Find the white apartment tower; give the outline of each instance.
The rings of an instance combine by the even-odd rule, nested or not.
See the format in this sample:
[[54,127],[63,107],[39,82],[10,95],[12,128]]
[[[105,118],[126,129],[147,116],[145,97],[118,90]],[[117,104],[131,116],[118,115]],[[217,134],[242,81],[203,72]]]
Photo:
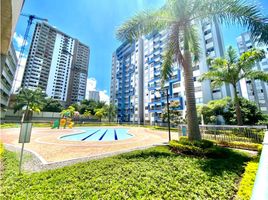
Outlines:
[[53,27],[44,22],[43,22],[36,25],[29,53],[27,60],[22,83],[22,87],[35,88],[40,87],[45,91],[48,96],[68,104],[80,101],[85,98],[86,86],[86,80],[88,68],[89,52],[89,47],[83,44],[76,39],[73,38]]
[[[240,86],[240,90],[239,92],[241,96],[249,100],[256,102],[257,105],[262,112],[268,114],[268,84],[264,82],[257,80],[249,80],[243,79],[242,81],[241,79],[239,86]],[[268,46],[266,45],[258,44],[253,41],[251,37],[249,32],[245,32],[236,38],[237,44],[239,51],[240,55],[245,52],[253,48],[263,49],[265,51],[266,55],[264,59],[256,64],[254,68],[256,70],[261,70],[267,72],[268,72]]]

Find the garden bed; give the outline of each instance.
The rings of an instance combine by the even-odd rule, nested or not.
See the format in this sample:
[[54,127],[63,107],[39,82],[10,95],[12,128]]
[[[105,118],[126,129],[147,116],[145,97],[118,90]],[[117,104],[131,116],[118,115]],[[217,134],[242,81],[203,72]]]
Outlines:
[[237,189],[237,182],[244,170],[244,165],[249,158],[244,154],[236,153],[232,156],[225,159],[212,159],[196,157],[190,157],[182,155],[177,155],[169,150],[169,146],[159,146],[149,149],[136,151],[112,157],[74,165],[58,169],[35,173],[25,173],[19,177],[17,173],[18,157],[14,152],[5,151],[4,156],[4,161],[5,169],[3,179],[3,186],[0,193],[0,199],[15,199],[19,198],[24,199],[99,199],[230,199],[235,196]]

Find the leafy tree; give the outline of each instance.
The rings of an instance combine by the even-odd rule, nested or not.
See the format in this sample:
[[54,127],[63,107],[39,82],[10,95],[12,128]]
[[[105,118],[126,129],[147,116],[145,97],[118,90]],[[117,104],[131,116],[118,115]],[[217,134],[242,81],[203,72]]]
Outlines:
[[75,112],[75,107],[71,106],[68,107],[68,108],[61,111],[61,116],[68,117],[73,117]]
[[90,111],[88,110],[86,110],[83,114],[84,117],[90,117],[92,115]]
[[114,120],[117,115],[117,109],[115,105],[114,104],[110,104],[106,106],[105,107],[105,108],[109,122],[114,121]]
[[196,107],[194,86],[193,77],[192,61],[198,61],[200,52],[198,33],[195,23],[196,21],[210,19],[215,19],[226,24],[238,24],[246,27],[251,31],[253,38],[268,43],[268,26],[265,22],[265,18],[261,13],[257,6],[242,0],[167,0],[163,7],[158,10],[149,12],[143,12],[138,14],[124,23],[117,31],[116,37],[122,41],[131,41],[136,40],[143,35],[151,33],[153,31],[160,31],[164,29],[168,30],[169,34],[167,40],[166,51],[162,68],[162,78],[165,82],[172,74],[171,66],[174,61],[180,64],[183,69],[184,73],[185,86],[187,106],[187,120],[189,140],[200,140],[201,136],[199,128]]
[[42,111],[51,112],[61,112],[63,109],[63,107],[61,103],[57,100],[50,98],[48,100],[47,98],[44,106],[42,109]]
[[[198,110],[199,117],[200,117],[202,113],[205,124],[215,124],[217,119],[218,114],[219,115],[223,116],[224,119],[226,124],[231,125],[237,124],[237,120],[235,107],[234,103],[230,97],[226,97],[226,98],[218,100],[213,100],[209,102],[205,105],[199,106],[197,110]],[[241,111],[243,118],[243,124],[248,125],[253,125],[264,122],[266,118],[265,117],[259,110],[256,104],[255,103],[248,100],[240,97],[239,100],[241,104]]]
[[[260,122],[265,120],[265,117],[258,108],[255,102],[250,101],[244,98],[239,98],[239,100],[241,107],[241,113],[243,117],[242,119],[242,123],[246,125],[255,125],[259,123]],[[234,105],[233,103],[229,103],[229,108],[224,113],[223,111],[223,116],[227,124],[231,124],[232,125],[237,124],[236,110]]]
[[[172,125],[176,125],[176,126],[180,124],[184,123],[184,120],[182,116],[181,110],[178,110],[179,106],[179,102],[177,101],[171,101],[169,107],[170,122]],[[161,115],[162,120],[163,122],[167,122],[168,118],[167,106],[166,105]]]
[[107,115],[105,108],[96,108],[95,111],[95,115],[101,122],[101,119]]
[[237,122],[238,125],[243,125],[243,116],[241,112],[241,107],[238,96],[237,85],[240,80],[245,78],[248,79],[253,79],[257,80],[268,81],[268,73],[261,71],[257,70],[253,70],[253,68],[257,62],[263,59],[265,55],[264,51],[255,49],[250,50],[244,53],[238,58],[235,49],[230,46],[227,51],[225,58],[217,58],[213,60],[211,59],[208,60],[208,63],[211,67],[209,71],[203,74],[200,78],[201,81],[207,79],[212,80],[212,87],[219,87],[225,83],[232,85],[234,92],[234,100],[236,112]]
[[207,124],[215,124],[217,121],[217,117],[218,115],[222,115],[229,106],[230,101],[231,103],[231,98],[229,97],[227,97],[222,99],[209,101],[207,104],[200,106],[197,107],[198,115],[201,122],[201,114],[203,117],[204,123]]
[[16,102],[14,108],[14,113],[25,108],[25,116],[24,118],[29,120],[30,119],[33,112],[40,112],[45,102],[45,98],[46,94],[41,90],[43,89],[38,88],[34,90],[29,89],[25,88],[21,88],[16,96]]

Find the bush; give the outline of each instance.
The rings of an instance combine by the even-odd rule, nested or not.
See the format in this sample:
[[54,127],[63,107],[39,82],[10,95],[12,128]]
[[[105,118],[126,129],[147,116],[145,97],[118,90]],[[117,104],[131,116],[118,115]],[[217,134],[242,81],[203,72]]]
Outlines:
[[2,141],[0,139],[0,160],[1,160],[3,155],[4,149],[4,147]]
[[179,142],[180,143],[186,145],[194,146],[204,149],[209,148],[213,146],[213,142],[208,140],[204,140],[204,139],[200,141],[189,141],[187,137],[180,137]]
[[250,150],[259,151],[259,148],[260,150],[262,146],[263,145],[254,143],[238,142],[234,142],[236,141],[232,142],[222,141],[217,141],[217,145],[218,144],[225,147],[239,148],[244,149]]
[[249,162],[246,167],[241,181],[239,187],[236,200],[250,200],[252,194],[252,190],[253,188],[256,175],[256,174],[258,167],[258,162],[255,161]]
[[232,150],[217,146],[216,145],[215,147],[213,142],[208,140],[194,141],[190,141],[185,137],[180,137],[180,141],[172,140],[169,144],[170,146],[174,152],[187,155],[201,156],[211,158],[227,158],[233,154]]
[[199,147],[191,145],[187,145],[182,143],[179,142],[181,141],[172,140],[169,144],[175,152],[184,154],[189,155],[195,155],[199,156],[203,155],[203,150]]
[[257,151],[258,149],[258,156],[260,156],[261,155],[263,146],[261,145],[259,145]]

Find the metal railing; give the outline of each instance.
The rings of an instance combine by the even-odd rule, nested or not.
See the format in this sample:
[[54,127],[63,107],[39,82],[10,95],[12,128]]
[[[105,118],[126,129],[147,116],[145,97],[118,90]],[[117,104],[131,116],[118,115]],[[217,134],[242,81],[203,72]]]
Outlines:
[[[200,125],[200,131],[203,139],[206,139],[220,141],[225,141],[229,142],[234,141],[241,142],[262,143],[264,136],[265,132],[268,128],[265,126],[244,126],[224,125]],[[179,133],[181,133],[181,135],[187,135],[187,126],[185,125],[179,125]]]

